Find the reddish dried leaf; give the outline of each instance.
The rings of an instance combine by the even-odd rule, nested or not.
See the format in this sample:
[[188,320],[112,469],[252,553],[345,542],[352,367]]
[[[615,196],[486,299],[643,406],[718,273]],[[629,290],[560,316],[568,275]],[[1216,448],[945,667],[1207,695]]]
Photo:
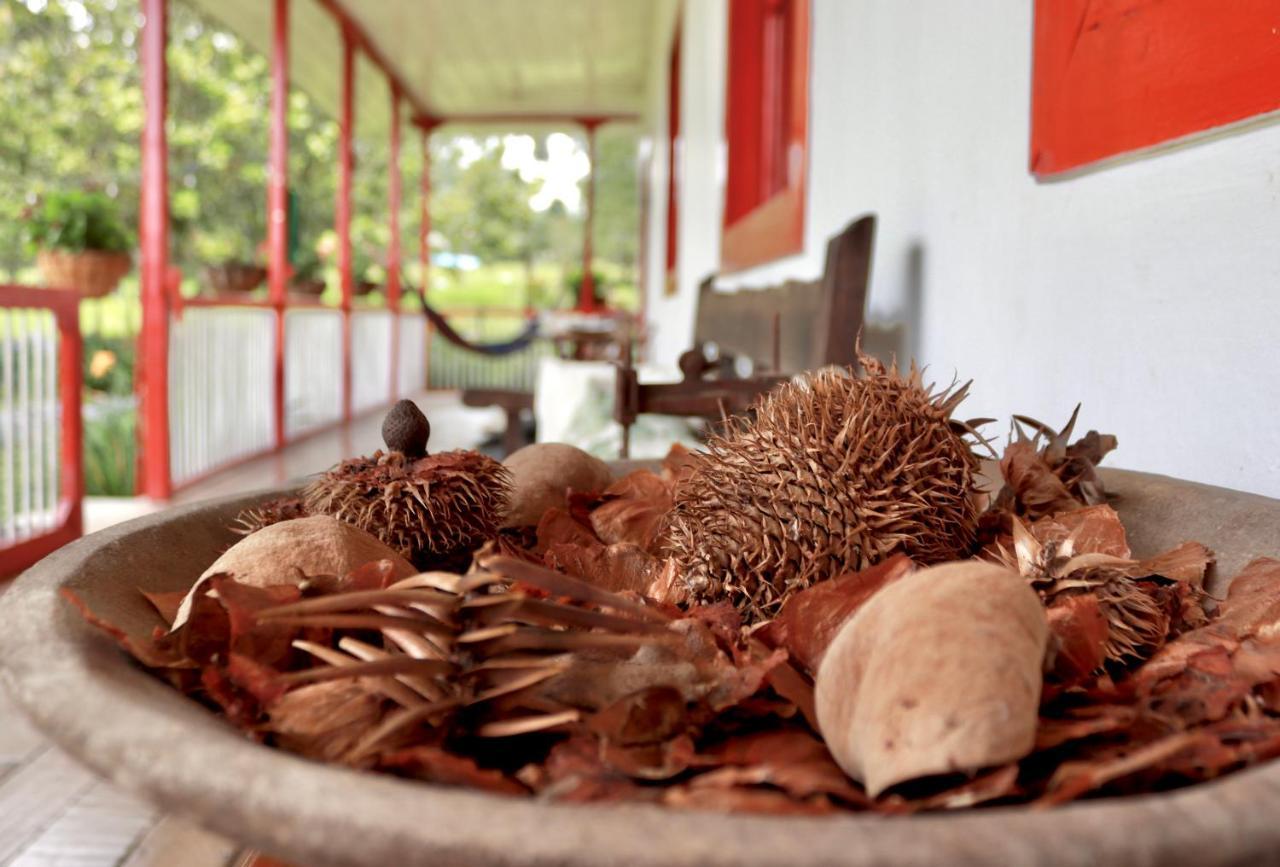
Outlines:
[[545,556],[546,565],[587,581],[599,587],[615,592],[629,591],[644,594],[654,580],[661,572],[664,563],[636,545],[629,543],[619,543],[605,547],[597,544],[591,547],[571,544],[555,544],[548,549]]
[[1122,705],[1093,705],[1075,711],[1072,716],[1065,718],[1042,718],[1037,728],[1035,748],[1037,752],[1052,749],[1070,742],[1102,734],[1111,734],[1127,730],[1137,719],[1137,709]]
[[686,730],[689,723],[685,700],[681,692],[673,687],[664,686],[648,688],[629,694],[603,708],[588,720],[588,728],[611,744],[624,747],[654,744],[670,740]]
[[1208,548],[1197,542],[1185,542],[1175,548],[1150,558],[1140,561],[1130,570],[1124,570],[1132,577],[1160,576],[1172,581],[1188,584],[1196,588],[1201,587],[1209,565],[1214,561],[1214,556]]
[[1227,598],[1222,604],[1218,613],[1217,623],[1230,630],[1235,637],[1242,639],[1264,631],[1273,632],[1280,626],[1280,560],[1268,558],[1259,558],[1250,562],[1230,584]]
[[660,742],[633,746],[623,746],[607,741],[602,742],[601,757],[608,767],[631,778],[649,781],[667,780],[686,771],[695,760],[696,752],[692,738],[684,733],[671,739]]
[[1055,650],[1053,673],[1055,679],[1064,684],[1077,683],[1098,670],[1106,659],[1106,646],[1110,631],[1109,624],[1097,596],[1092,593],[1081,593],[1076,595],[1060,597],[1046,612]]
[[785,648],[791,657],[811,675],[815,672],[828,645],[844,622],[879,590],[914,570],[914,563],[904,555],[898,554],[879,564],[859,572],[842,575],[813,585],[789,598],[776,617],[753,634],[770,647]]
[[1007,484],[1022,507],[1021,513],[1035,519],[1043,516],[1080,508],[1084,504],[1073,496],[1061,479],[1056,475],[1042,454],[1030,440],[1019,440],[1009,444],[1000,462],[1001,472]]
[[1131,550],[1128,544],[1126,532],[1116,511],[1108,505],[1096,505],[1055,514],[1032,523],[1030,529],[1035,538],[1042,543],[1061,543],[1070,537],[1072,541],[1071,556],[1092,553],[1103,554],[1124,559],[1131,558]]
[[669,806],[685,809],[732,813],[745,813],[771,815],[819,815],[834,812],[836,808],[825,796],[817,796],[803,801],[795,799],[782,792],[763,788],[743,787],[712,787],[696,788],[689,786],[678,786],[665,790],[662,801]]
[[382,701],[355,680],[334,680],[304,686],[287,692],[268,707],[269,728],[275,735],[276,742],[284,748],[308,757],[334,762],[343,762],[353,749],[382,718]]
[[543,764],[525,766],[516,777],[543,797],[562,802],[576,803],[654,800],[661,790],[643,788],[627,777],[609,768],[601,758],[600,742],[592,735],[578,734],[554,745]]
[[1008,797],[1016,792],[1019,769],[1018,764],[1009,764],[926,798],[908,802],[913,809],[926,810],[952,810],[970,807]]
[[690,789],[731,788],[743,786],[768,786],[779,789],[794,798],[807,799],[816,795],[826,795],[856,807],[867,808],[871,806],[871,801],[862,789],[854,785],[834,761],[824,751],[821,755],[803,761],[784,761],[776,759],[752,765],[728,766],[699,775],[690,782]]
[[1075,799],[1118,779],[1167,763],[1182,753],[1213,742],[1213,736],[1205,732],[1180,732],[1141,746],[1120,755],[1100,759],[1065,762],[1055,771],[1049,783],[1049,791],[1036,802],[1043,805],[1060,804]]
[[70,588],[65,587],[60,590],[60,594],[79,611],[88,623],[104,632],[141,663],[151,668],[180,667],[195,667],[194,663],[172,642],[148,633],[131,634],[95,613],[81,597]]
[[167,626],[171,626],[175,619],[179,608],[187,593],[186,591],[156,592],[140,591],[143,596],[155,609]]
[[600,546],[600,541],[588,526],[584,525],[570,516],[568,512],[558,507],[552,507],[543,514],[536,531],[537,545],[536,550],[543,552],[556,545],[575,545],[587,548]]
[[396,771],[419,780],[443,785],[468,787],[494,793],[513,795],[527,795],[529,790],[519,783],[496,770],[481,768],[473,759],[450,752],[439,746],[420,745],[384,754],[379,759],[377,767]]
[[291,643],[301,630],[297,627],[258,619],[257,613],[265,609],[298,601],[301,597],[301,590],[295,585],[280,585],[257,587],[239,582],[228,576],[219,575],[211,578],[209,583],[211,590],[226,611],[229,619],[228,649],[266,665],[279,665],[289,658],[292,652]]
[[674,495],[675,488],[687,478],[693,471],[696,462],[695,453],[677,442],[671,448],[662,462],[662,478]]
[[225,672],[215,666],[207,666],[201,671],[200,684],[204,691],[206,697],[215,703],[230,722],[240,728],[247,730],[256,726],[261,713],[261,703],[250,693],[231,680]]
[[226,672],[227,677],[240,688],[252,695],[261,705],[272,705],[287,691],[287,686],[281,679],[278,671],[251,658],[238,653],[232,652],[229,656]]

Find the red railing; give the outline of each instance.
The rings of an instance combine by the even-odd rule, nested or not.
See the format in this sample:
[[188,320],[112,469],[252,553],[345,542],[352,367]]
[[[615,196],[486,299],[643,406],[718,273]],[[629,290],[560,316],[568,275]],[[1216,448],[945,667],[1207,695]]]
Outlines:
[[82,500],[84,491],[81,424],[82,346],[78,320],[79,295],[71,291],[0,283],[0,577],[15,574],[82,533]]

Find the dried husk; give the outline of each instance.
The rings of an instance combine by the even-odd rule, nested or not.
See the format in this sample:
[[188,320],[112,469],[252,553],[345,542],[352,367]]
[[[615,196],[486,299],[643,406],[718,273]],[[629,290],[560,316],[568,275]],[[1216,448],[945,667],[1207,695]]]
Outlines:
[[511,495],[511,478],[500,463],[478,452],[459,450],[413,459],[399,452],[375,452],[372,456],[347,460],[307,486],[303,493],[306,509],[312,515],[328,515],[369,532],[421,568],[429,568],[474,550],[496,535]]
[[1048,628],[1040,599],[1015,572],[992,564],[971,561],[934,567],[902,577],[872,597],[842,628],[827,651],[816,677],[817,713],[822,734],[835,759],[850,776],[864,783],[873,798],[891,786],[927,776],[973,772],[1022,759],[1034,746]]
[[733,422],[723,435],[711,438],[707,452],[693,456],[693,472],[679,484],[664,537],[664,549],[679,561],[694,599],[730,599],[754,622],[772,617],[789,595],[821,580],[870,566],[900,551],[924,565],[967,557],[974,543],[977,517],[973,484],[978,461],[964,435],[971,428],[950,418],[968,387],[937,393],[924,386],[914,366],[907,377],[864,357],[865,377],[856,377],[843,368],[828,368],[775,389],[756,405],[750,418]]

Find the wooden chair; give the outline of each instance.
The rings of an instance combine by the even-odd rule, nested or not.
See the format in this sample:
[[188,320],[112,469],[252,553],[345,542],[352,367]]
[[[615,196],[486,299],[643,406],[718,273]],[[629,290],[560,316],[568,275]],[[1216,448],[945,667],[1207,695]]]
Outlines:
[[[681,356],[682,382],[640,385],[628,351],[618,374],[614,416],[623,428],[623,458],[629,454],[629,429],[640,413],[700,416],[713,421],[746,410],[759,395],[795,373],[830,365],[852,365],[856,360],[856,340],[863,325],[872,258],[876,218],[866,214],[829,240],[823,276],[816,281],[789,281],[779,286],[723,292],[715,290],[712,276],[700,285],[693,347]],[[729,361],[744,358],[752,361],[752,373],[738,377]]]

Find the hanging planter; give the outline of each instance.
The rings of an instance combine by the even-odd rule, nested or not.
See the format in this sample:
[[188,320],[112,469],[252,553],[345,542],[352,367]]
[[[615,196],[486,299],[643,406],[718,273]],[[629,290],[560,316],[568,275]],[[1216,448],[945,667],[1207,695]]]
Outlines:
[[267,271],[264,267],[251,263],[233,261],[204,267],[202,274],[204,286],[214,294],[234,294],[247,293],[261,286],[266,281]]
[[29,242],[36,252],[37,263],[44,284],[49,287],[74,290],[88,297],[100,297],[112,291],[131,267],[129,236],[118,214],[115,202],[101,194],[74,191],[49,195],[29,218],[27,228]]

